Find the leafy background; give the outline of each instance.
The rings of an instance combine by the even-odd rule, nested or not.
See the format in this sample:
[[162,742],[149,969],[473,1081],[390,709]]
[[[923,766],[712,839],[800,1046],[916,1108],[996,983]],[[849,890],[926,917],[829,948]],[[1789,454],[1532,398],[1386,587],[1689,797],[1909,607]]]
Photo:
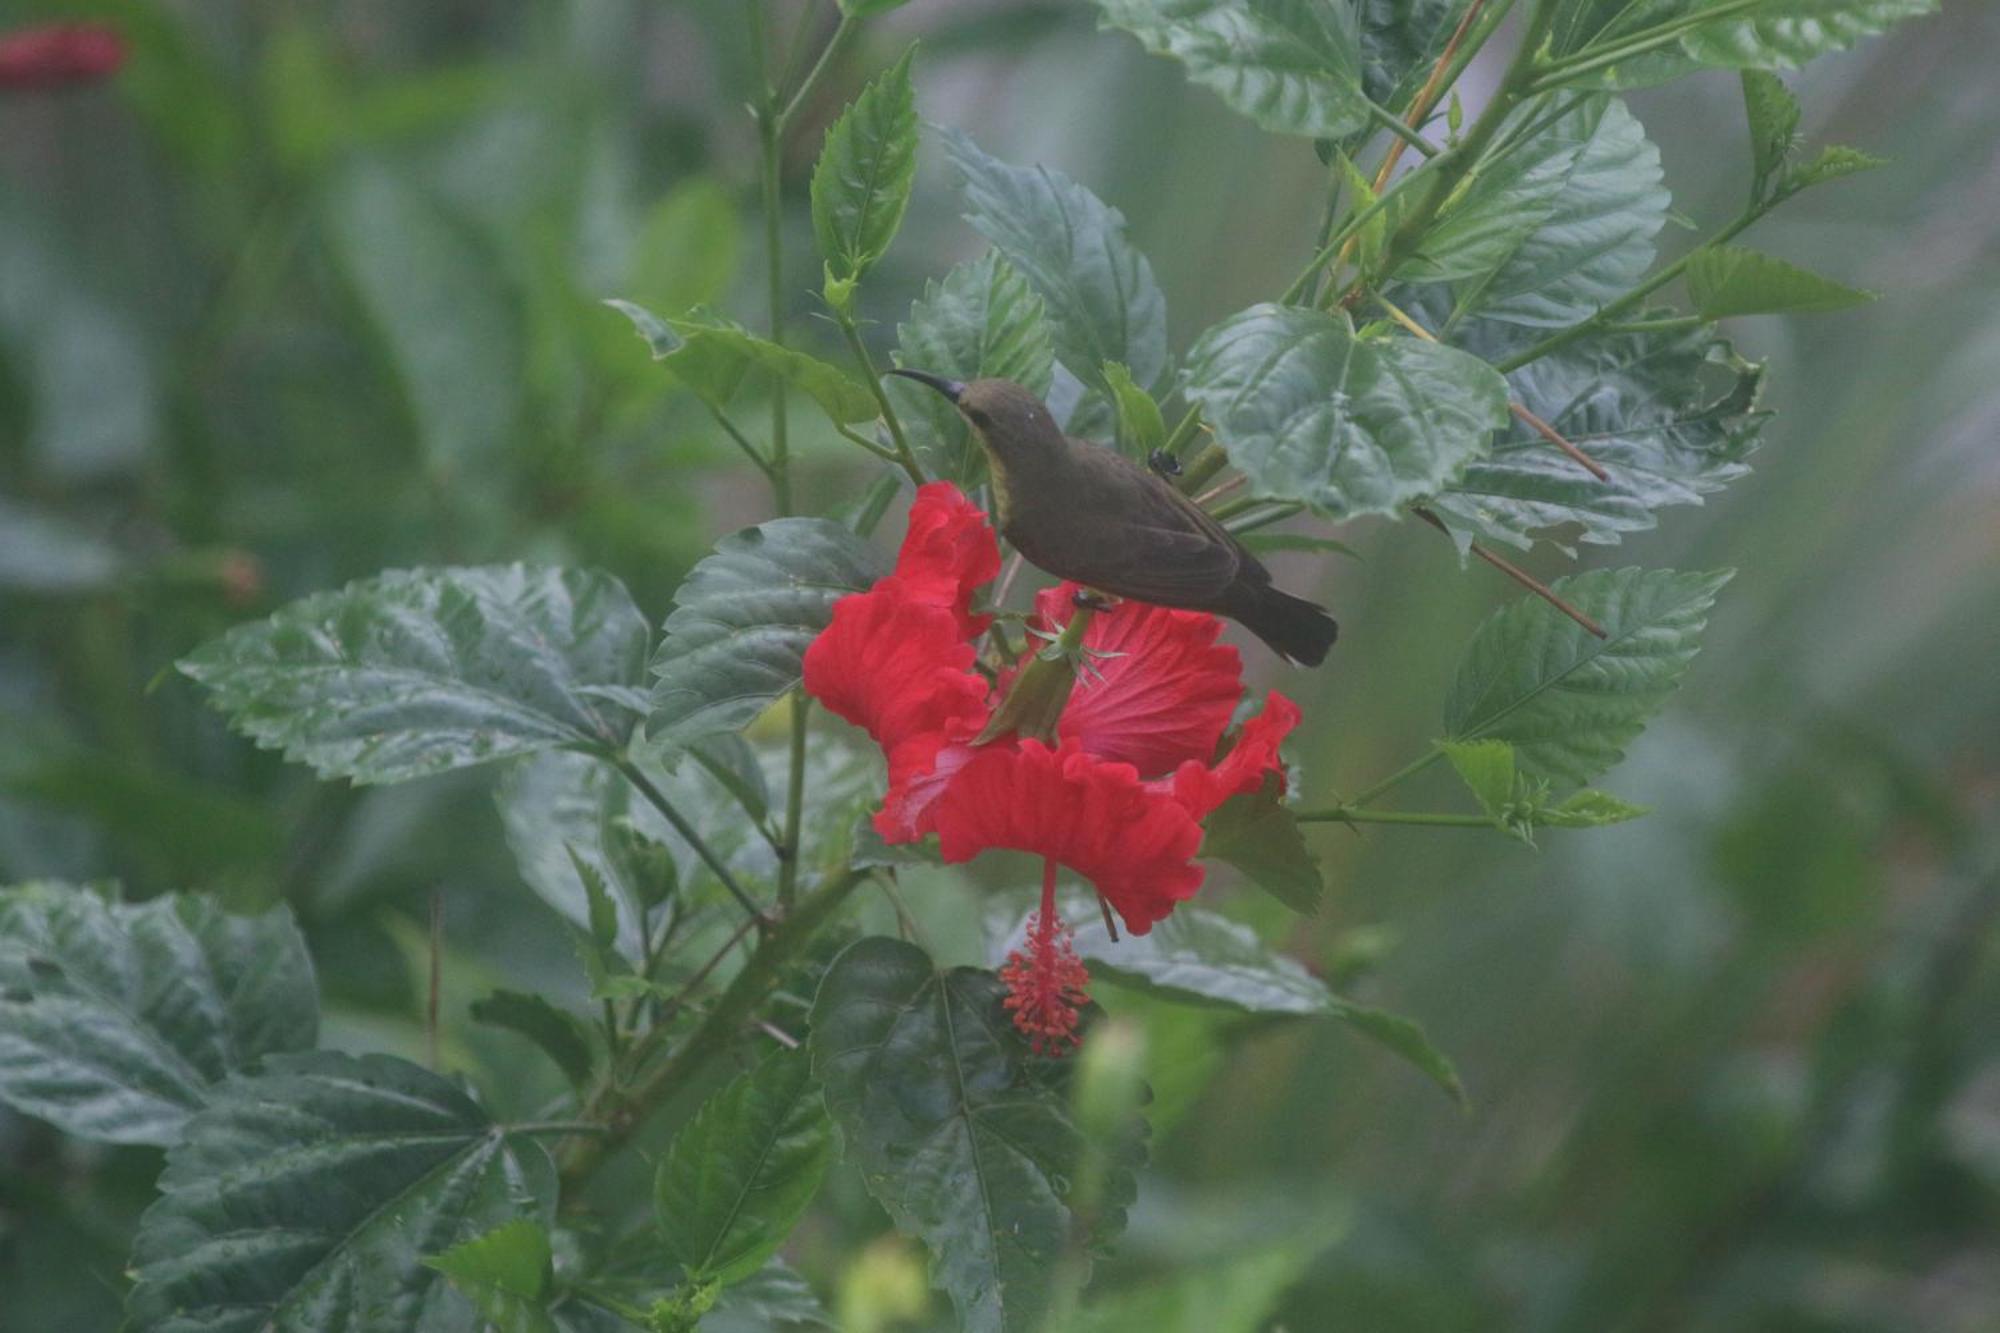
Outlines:
[[[1892,156],[1892,167],[1806,196],[1749,239],[1886,299],[1841,317],[1738,321],[1739,343],[1772,364],[1766,404],[1779,412],[1752,476],[1597,564],[1739,568],[1677,704],[1633,746],[1613,785],[1652,817],[1542,850],[1388,830],[1313,832],[1334,891],[1290,948],[1367,1000],[1419,1017],[1459,1064],[1469,1112],[1339,1027],[1246,1027],[1121,989],[1106,1002],[1149,1023],[1155,1159],[1112,1263],[1107,1327],[1248,1327],[1278,1296],[1290,1328],[1975,1330],[2000,1306],[2000,976],[1989,941],[2000,906],[2000,547],[1995,547],[2000,97],[1987,70],[2000,15],[1964,4],[1813,67],[1799,82],[1809,135]],[[444,903],[444,1059],[492,1088],[522,1082],[528,1048],[466,1014],[493,987],[574,992],[568,936],[522,881],[482,772],[381,792],[334,785],[233,740],[167,664],[234,623],[382,568],[523,561],[608,567],[657,625],[682,574],[721,534],[765,515],[762,487],[690,396],[673,393],[602,297],[755,310],[754,159],[736,0],[335,6],[120,0],[103,5],[140,48],[116,87],[0,104],[0,880],[121,878],[134,899],[195,886],[242,910],[294,905],[325,994],[321,1046],[421,1057],[426,914]],[[811,110],[788,166],[790,255],[812,254],[804,185],[825,119],[919,37],[921,111],[1004,159],[1059,167],[1123,210],[1170,297],[1173,344],[1285,282],[1306,252],[1325,177],[1304,142],[1267,139],[1074,3],[919,0],[871,26]],[[1326,671],[1282,679],[1308,708],[1299,756],[1310,793],[1348,790],[1397,764],[1436,723],[1460,643],[1509,589],[1422,528],[1355,527],[1364,563],[1285,558],[1289,585],[1319,584],[1345,631]],[[0,1110],[0,1306],[9,1328],[113,1327],[131,1233],[161,1165],[157,1149],[82,1144]],[[946,1327],[911,1247],[838,1168],[790,1254],[847,1327]],[[1680,211],[1710,220],[1733,212],[1746,171],[1733,78],[1716,73],[1632,96]],[[978,252],[932,137],[902,238],[872,276],[860,313],[885,331],[951,262]],[[794,415],[808,509],[859,491],[851,447]],[[942,877],[907,894],[946,939],[969,891]],[[801,258],[791,281],[803,311],[819,276]],[[1283,909],[1243,901],[1230,907],[1273,930]],[[10,2],[9,22],[75,7]]]

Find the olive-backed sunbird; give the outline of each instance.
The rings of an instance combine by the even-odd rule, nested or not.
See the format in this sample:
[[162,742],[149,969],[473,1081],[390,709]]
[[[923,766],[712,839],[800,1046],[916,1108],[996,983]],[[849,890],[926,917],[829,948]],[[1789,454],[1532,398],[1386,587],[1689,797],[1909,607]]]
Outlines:
[[1116,450],[1065,435],[1043,402],[1023,386],[998,378],[963,383],[915,369],[890,371],[925,384],[951,400],[985,450],[1003,535],[1027,561],[1046,572],[1107,594],[1164,606],[1204,611],[1237,620],[1282,657],[1312,667],[1323,661],[1337,636],[1337,624],[1322,607],[1272,587],[1270,572],[1222,525],[1167,481]]

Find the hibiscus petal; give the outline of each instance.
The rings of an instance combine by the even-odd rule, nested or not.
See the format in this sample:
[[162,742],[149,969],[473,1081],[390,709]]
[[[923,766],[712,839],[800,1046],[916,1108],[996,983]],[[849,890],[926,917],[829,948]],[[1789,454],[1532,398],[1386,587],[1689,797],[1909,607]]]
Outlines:
[[1296,727],[1302,716],[1297,704],[1275,691],[1269,693],[1262,711],[1247,722],[1231,752],[1213,767],[1197,762],[1184,763],[1174,772],[1171,793],[1195,820],[1202,820],[1233,796],[1258,789],[1268,774],[1275,773],[1283,781],[1283,767],[1279,752],[1282,741]]
[[976,651],[962,636],[952,608],[912,600],[894,576],[878,582],[873,590],[837,600],[828,627],[815,637],[804,656],[804,688],[833,712],[867,731],[888,754],[919,734],[982,727],[987,712],[985,680],[971,670]]
[[1200,887],[1205,871],[1191,861],[1202,839],[1199,826],[1175,797],[1146,788],[1131,765],[1101,761],[1070,741],[1053,750],[1032,740],[1013,746],[990,746],[975,750],[935,800],[932,815],[946,862],[964,862],[991,848],[1015,849],[1051,858],[1091,881],[1119,912],[1133,934],[1142,934]]
[[[1223,623],[1212,615],[1129,601],[1095,615],[1085,634],[1085,648],[1098,655],[1087,658],[1059,725],[1059,738],[1078,741],[1086,751],[1101,758],[1133,765],[1144,778],[1167,774],[1184,762],[1211,760],[1242,694],[1241,659],[1236,648],[1217,642]],[[1036,611],[1043,628],[1057,628],[1075,614],[1071,598],[1078,585],[1067,583],[1037,594]]]
[[974,590],[997,577],[1001,565],[998,544],[984,511],[949,482],[938,481],[920,487],[909,512],[906,535],[899,551],[894,578],[904,587],[912,600],[950,607],[956,619],[959,639],[969,641],[985,631],[992,617],[968,614]]

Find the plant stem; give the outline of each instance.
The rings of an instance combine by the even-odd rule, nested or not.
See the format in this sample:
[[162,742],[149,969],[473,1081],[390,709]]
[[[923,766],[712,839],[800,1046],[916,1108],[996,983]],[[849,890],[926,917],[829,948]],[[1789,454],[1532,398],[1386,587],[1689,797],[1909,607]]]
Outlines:
[[861,21],[851,14],[843,13],[835,32],[806,76],[778,114],[777,126],[780,139],[791,126],[802,105],[836,58],[859,29]]
[[1422,135],[1414,126],[1371,100],[1365,104],[1370,118],[1379,127],[1388,130],[1399,142],[1389,151],[1399,156],[1403,147],[1414,147],[1426,158],[1436,157],[1441,150]]
[[768,480],[775,483],[776,475],[770,462],[748,439],[723,410],[710,404],[705,404],[715,421]]
[[585,1121],[535,1121],[511,1124],[504,1127],[505,1132],[512,1134],[602,1135],[608,1132],[604,1125]]
[[[1469,546],[1470,552],[1544,600],[1599,639],[1608,639],[1608,634],[1595,620],[1556,593],[1546,584],[1510,561],[1473,541]],[[1410,512],[1450,538],[1450,530],[1438,516],[1428,509],[1417,507]]]
[[1486,815],[1427,812],[1378,811],[1339,806],[1325,810],[1297,812],[1293,818],[1300,823],[1325,822],[1394,824],[1442,827],[1494,828],[1494,820]]
[[1272,502],[1272,507],[1266,512],[1229,520],[1225,524],[1226,529],[1233,534],[1239,536],[1287,519],[1303,511],[1305,507],[1303,502]]
[[791,780],[788,785],[777,891],[780,910],[789,909],[795,896],[798,870],[802,856],[801,833],[808,724],[811,702],[802,685],[794,689],[790,702],[790,766]]
[[771,919],[753,900],[721,859],[644,771],[627,756],[619,755],[610,760],[620,773],[646,798],[716,876],[718,880],[762,928],[770,928]]
[[[767,0],[745,0],[757,94],[755,116],[760,144],[760,172],[766,257],[766,276],[769,337],[774,344],[783,345],[784,302],[782,235],[781,118],[776,106],[777,94],[768,77],[764,11]],[[775,505],[781,516],[792,513],[792,503],[786,394],[783,381],[772,377],[770,475]]]
[[574,1139],[562,1165],[563,1198],[575,1198],[575,1188],[613,1152],[624,1145],[657,1105],[687,1082],[690,1076],[726,1048],[768,995],[782,968],[794,958],[870,872],[864,869],[848,869],[800,899],[795,910],[764,938],[700,1024],[671,1056],[640,1077],[627,1093],[620,1093],[614,1080],[609,1079],[592,1100],[593,1118],[606,1126],[601,1137]]
[[1343,804],[1340,809],[1352,810],[1365,806],[1408,779],[1423,771],[1442,757],[1443,751],[1433,748]]
[[1717,4],[1632,34],[1594,51],[1587,48],[1569,57],[1539,66],[1529,92],[1540,92],[1559,87],[1575,78],[1676,43],[1684,33],[1705,25],[1723,21],[1764,4],[1767,0],[1725,0]]
[[894,459],[918,487],[925,485],[926,478],[912,451],[897,414],[883,387],[879,373],[851,315],[844,310],[836,310],[835,319],[857,362],[862,370],[895,446]]

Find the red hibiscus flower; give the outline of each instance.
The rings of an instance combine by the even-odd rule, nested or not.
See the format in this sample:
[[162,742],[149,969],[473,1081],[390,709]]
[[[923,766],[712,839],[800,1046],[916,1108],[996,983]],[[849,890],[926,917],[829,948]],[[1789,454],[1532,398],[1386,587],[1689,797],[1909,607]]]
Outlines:
[[20,29],[0,35],[0,89],[43,89],[100,80],[114,73],[122,65],[126,52],[124,41],[115,29],[96,23],[55,23]]
[[876,829],[891,844],[937,834],[944,860],[964,863],[988,848],[1015,849],[1044,857],[1043,902],[1024,947],[1003,970],[1016,1023],[1042,1048],[1061,1049],[1072,1040],[1084,976],[1054,906],[1055,867],[1064,865],[1090,882],[1134,933],[1144,933],[1201,886],[1201,821],[1232,796],[1260,788],[1270,773],[1283,778],[1277,748],[1299,719],[1298,707],[1274,691],[1220,759],[1215,758],[1243,692],[1239,654],[1217,641],[1222,623],[1210,615],[1129,602],[1093,612],[1079,608],[1070,584],[1038,594],[1027,654],[979,672],[977,641],[993,617],[971,613],[972,594],[1000,570],[999,547],[982,511],[947,482],[919,489],[895,570],[866,592],[842,598],[804,658],[804,687],[833,712],[868,731],[887,756],[890,781]]

